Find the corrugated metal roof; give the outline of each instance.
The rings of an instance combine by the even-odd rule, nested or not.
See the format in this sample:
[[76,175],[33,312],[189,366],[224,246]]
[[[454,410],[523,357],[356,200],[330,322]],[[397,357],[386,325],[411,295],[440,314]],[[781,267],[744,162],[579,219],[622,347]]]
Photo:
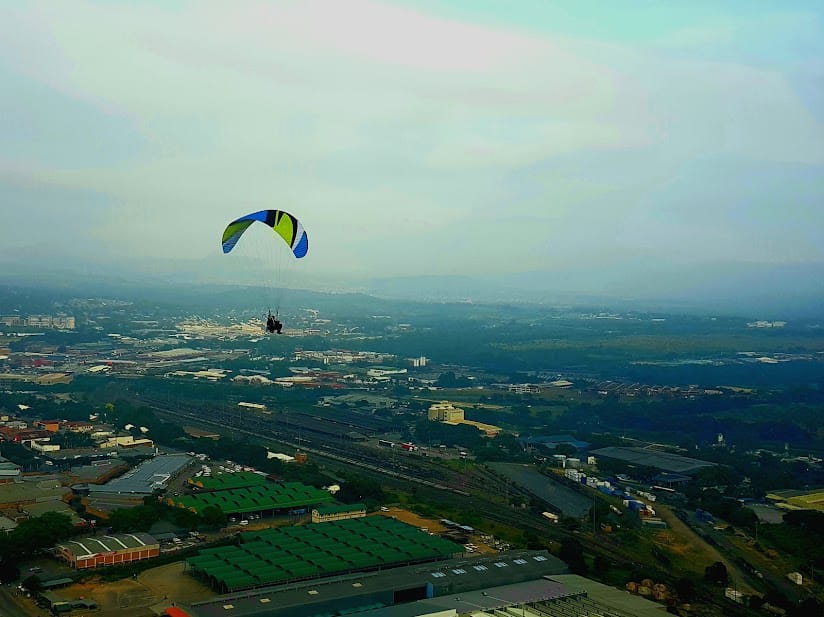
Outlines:
[[610,446],[592,451],[592,455],[612,458],[639,465],[653,467],[669,472],[690,475],[706,467],[715,466],[715,463],[705,461],[670,453],[631,447]]
[[183,454],[168,454],[157,456],[144,462],[125,474],[103,485],[90,485],[89,490],[93,493],[108,492],[138,494],[150,494],[160,486],[164,486],[170,478],[193,460],[190,456]]
[[[369,603],[384,598],[391,599],[394,590],[407,590],[415,586],[432,585],[436,596],[455,598],[456,592],[463,598],[466,591],[482,596],[481,590],[497,589],[517,581],[540,581],[541,577],[567,571],[565,564],[545,551],[526,551],[520,550],[498,554],[493,557],[475,556],[383,570],[349,574],[302,582],[282,582],[275,586],[223,596],[193,605],[192,612],[198,617],[225,617],[224,604],[233,604],[233,617],[247,617],[255,615],[271,617],[284,617],[296,614],[301,610],[300,614],[312,614],[310,604],[315,601],[327,603],[322,607],[318,605],[318,612],[326,611],[330,603],[337,607],[356,606],[365,611],[364,602]],[[369,615],[396,615],[408,617],[425,613],[417,602],[385,608]],[[533,597],[552,597],[567,594],[569,590],[556,583],[543,581]],[[505,593],[515,598],[525,597],[528,587]],[[494,561],[503,561],[512,565],[506,568],[497,568],[492,565]],[[408,608],[417,607],[418,612],[394,613],[396,609]],[[482,570],[475,570],[471,564],[491,566]],[[519,567],[514,564],[515,558],[527,562]],[[306,593],[310,590],[319,590],[319,594],[310,596]],[[437,572],[443,576],[435,578],[431,574]]]
[[[257,560],[257,567],[249,568],[259,580],[253,584],[272,583],[291,578],[303,578],[322,572],[328,573],[352,571],[366,567],[406,563],[417,560],[444,558],[464,551],[462,546],[422,532],[416,528],[396,520],[383,517],[372,517],[346,520],[284,529],[271,529],[240,534],[244,542],[238,547],[227,547],[223,549],[211,549],[204,555],[186,560],[190,567],[216,580],[230,590],[243,588],[224,568],[229,566],[237,570],[250,566]],[[267,570],[273,578],[262,578]]]
[[229,514],[251,512],[272,509],[281,509],[303,507],[330,502],[334,499],[327,491],[299,483],[277,484],[268,483],[258,486],[225,490],[188,496],[172,497],[167,499],[171,505],[192,509],[198,512],[211,505],[219,506],[223,512]]
[[67,550],[77,557],[86,557],[98,554],[136,548],[144,546],[159,546],[158,541],[148,534],[142,533],[135,534],[109,535],[83,538],[62,543],[57,546]]
[[189,483],[200,487],[205,491],[213,491],[243,488],[262,485],[268,482],[265,476],[252,472],[236,472],[232,473],[224,473],[208,476],[194,477],[189,479]]
[[366,505],[358,503],[360,504],[333,504],[315,508],[319,515],[325,515],[342,513],[347,512],[357,512],[366,510]]

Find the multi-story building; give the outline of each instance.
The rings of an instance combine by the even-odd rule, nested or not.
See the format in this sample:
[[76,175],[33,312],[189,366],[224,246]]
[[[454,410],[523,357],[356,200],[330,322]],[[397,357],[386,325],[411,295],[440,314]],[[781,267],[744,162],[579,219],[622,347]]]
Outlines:
[[441,401],[430,406],[428,413],[429,421],[452,422],[459,422],[464,420],[464,410],[453,406],[449,401]]
[[26,319],[26,325],[30,327],[43,327],[50,328],[52,325],[52,317],[49,315],[29,315]]
[[45,430],[49,432],[54,433],[58,432],[60,427],[61,421],[59,420],[35,420],[33,424],[37,428]]
[[66,329],[74,329],[76,324],[74,316],[31,315],[25,317],[17,315],[5,315],[0,317],[0,325],[9,327],[20,326]]
[[502,429],[497,426],[465,419],[464,410],[453,406],[449,401],[442,401],[430,406],[428,414],[429,421],[437,421],[454,424],[462,424],[472,426],[482,432],[489,437],[493,437],[500,433]]
[[72,316],[58,316],[53,318],[52,323],[53,328],[65,329],[75,329],[75,318]]

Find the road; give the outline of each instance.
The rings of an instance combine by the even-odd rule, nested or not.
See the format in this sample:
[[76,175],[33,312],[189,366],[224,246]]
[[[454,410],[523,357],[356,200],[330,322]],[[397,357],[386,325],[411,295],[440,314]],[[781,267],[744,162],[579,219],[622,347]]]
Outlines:
[[738,591],[748,594],[760,593],[759,589],[764,587],[752,579],[756,578],[744,571],[730,558],[722,554],[717,547],[711,545],[686,522],[676,516],[668,506],[661,504],[656,504],[655,508],[658,516],[667,523],[674,533],[693,544],[700,547],[703,553],[713,562],[719,561],[725,565],[731,580],[735,582]]
[[0,587],[0,614],[4,617],[50,617],[50,613],[47,610],[37,607],[33,601],[22,596],[18,596],[15,592],[15,588],[4,585]]

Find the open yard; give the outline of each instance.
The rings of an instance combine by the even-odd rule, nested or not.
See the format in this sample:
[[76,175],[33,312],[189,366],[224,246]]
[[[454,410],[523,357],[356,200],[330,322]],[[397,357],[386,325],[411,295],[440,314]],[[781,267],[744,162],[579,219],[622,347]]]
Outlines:
[[144,571],[135,578],[111,582],[104,582],[94,578],[62,589],[56,593],[69,601],[81,598],[94,600],[99,605],[99,611],[95,611],[95,615],[120,615],[138,617],[160,614],[165,608],[174,604],[181,605],[215,596],[214,592],[194,578],[184,573],[184,562],[176,562]]

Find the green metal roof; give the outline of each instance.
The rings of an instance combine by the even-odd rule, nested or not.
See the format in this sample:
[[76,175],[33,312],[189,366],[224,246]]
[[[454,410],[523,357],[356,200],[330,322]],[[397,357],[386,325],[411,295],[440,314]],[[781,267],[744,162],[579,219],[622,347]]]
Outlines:
[[214,491],[235,489],[262,485],[268,483],[265,476],[252,472],[237,472],[235,473],[223,473],[212,476],[206,476],[189,478],[189,483],[195,486],[201,487],[203,491]]
[[305,507],[332,502],[333,498],[327,491],[298,483],[278,484],[269,483],[257,486],[168,498],[172,505],[194,510],[199,513],[208,506],[213,505],[218,506],[225,514],[243,513],[274,509],[281,509]]
[[335,514],[347,512],[357,512],[366,510],[366,506],[363,504],[330,504],[332,505],[321,506],[316,508],[318,514],[323,515]]
[[368,517],[281,529],[271,529],[241,534],[242,544],[238,546],[205,549],[200,555],[186,560],[191,569],[212,578],[230,591],[292,579],[309,578],[320,573],[331,574],[366,568],[448,557],[464,550],[462,546],[422,532],[413,527],[387,517]]

